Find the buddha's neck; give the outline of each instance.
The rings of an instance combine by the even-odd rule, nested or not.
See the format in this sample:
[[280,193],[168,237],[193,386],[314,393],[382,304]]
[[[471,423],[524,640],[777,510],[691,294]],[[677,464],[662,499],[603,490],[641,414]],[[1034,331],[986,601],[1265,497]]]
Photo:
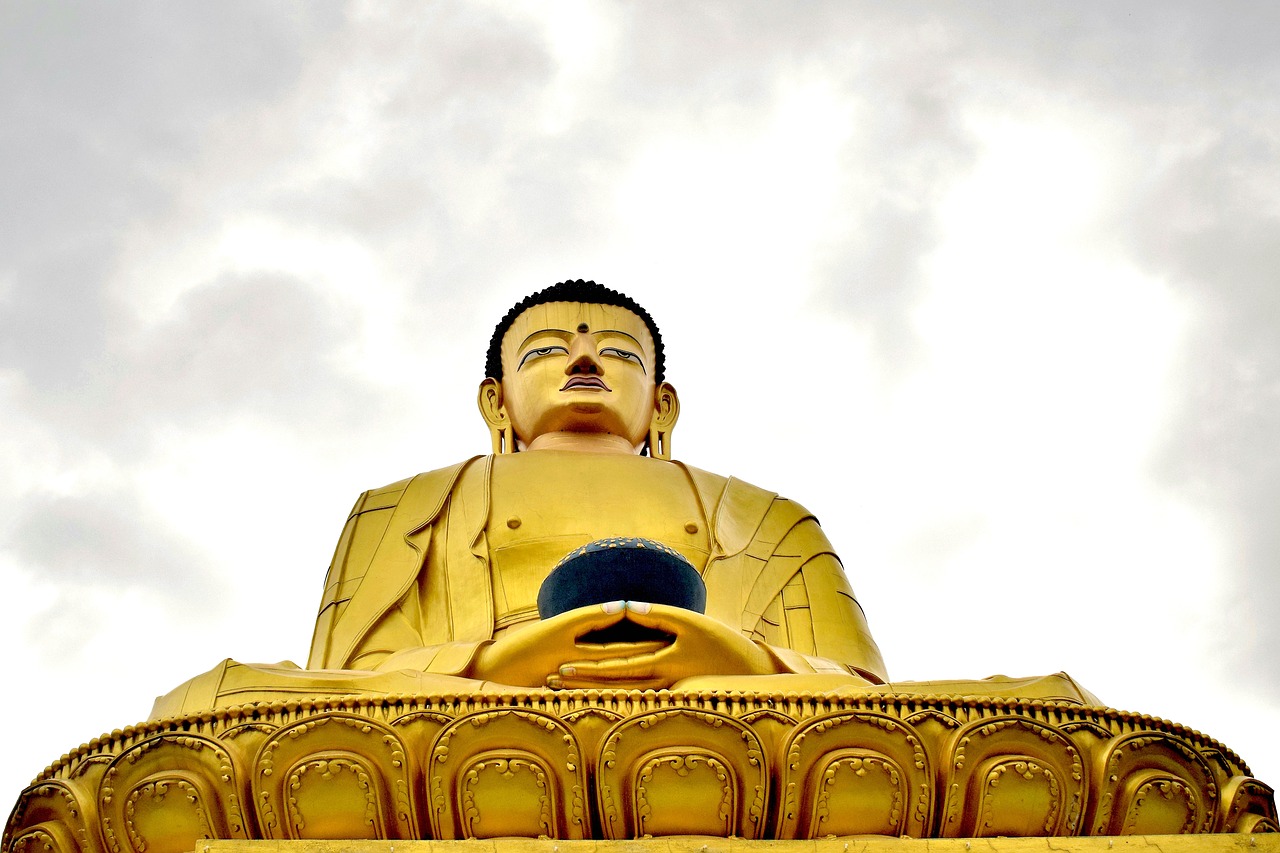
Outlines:
[[522,450],[528,451],[549,450],[636,455],[640,451],[624,438],[613,434],[562,431],[540,434]]

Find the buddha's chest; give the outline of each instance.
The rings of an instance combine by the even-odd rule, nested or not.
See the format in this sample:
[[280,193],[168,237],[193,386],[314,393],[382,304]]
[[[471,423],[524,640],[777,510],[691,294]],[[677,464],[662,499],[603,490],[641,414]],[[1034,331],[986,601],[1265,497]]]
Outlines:
[[494,574],[497,613],[523,610],[532,605],[541,582],[564,555],[592,541],[610,537],[642,537],[659,541],[681,552],[699,571],[707,564],[709,539],[706,520],[695,492],[683,470],[675,465],[647,458],[541,451],[496,458],[491,479],[487,540]]
[[543,451],[496,458],[492,476],[488,536],[490,549],[509,548],[533,541],[570,537],[587,542],[605,537],[634,536],[656,539],[678,548],[705,551],[708,539],[703,511],[686,474],[676,465],[646,458]]

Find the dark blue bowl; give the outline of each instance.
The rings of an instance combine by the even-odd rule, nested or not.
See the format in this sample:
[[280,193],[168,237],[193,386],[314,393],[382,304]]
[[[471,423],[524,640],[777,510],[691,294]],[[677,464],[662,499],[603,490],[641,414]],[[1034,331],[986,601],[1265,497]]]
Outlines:
[[583,606],[621,600],[640,601],[675,606],[701,613],[706,609],[706,588],[699,574],[688,560],[672,548],[651,540],[639,538],[611,538],[595,541],[574,551],[561,560],[544,581],[538,595],[538,612],[543,619]]

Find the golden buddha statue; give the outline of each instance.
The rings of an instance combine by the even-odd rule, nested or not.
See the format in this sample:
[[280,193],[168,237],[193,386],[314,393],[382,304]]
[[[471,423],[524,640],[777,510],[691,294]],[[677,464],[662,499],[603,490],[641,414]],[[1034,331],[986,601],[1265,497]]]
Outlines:
[[[676,389],[666,381],[661,334],[649,313],[628,297],[590,281],[565,281],[518,302],[495,328],[477,401],[491,433],[493,453],[367,492],[359,497],[341,536],[326,583],[306,671],[289,664],[257,666],[227,661],[158,700],[152,718],[289,695],[592,688],[760,689],[822,691],[921,690],[1097,701],[1063,674],[1037,678],[887,685],[885,665],[832,546],[812,515],[798,504],[743,482],[671,460],[671,438],[680,410]],[[557,561],[576,548],[609,537],[635,537],[660,543],[684,556],[701,575],[707,591],[706,613],[641,601],[609,601],[540,620],[536,605],[538,589]],[[624,621],[649,629],[653,637],[632,642],[581,642],[582,637]]]
[[892,683],[832,545],[807,510],[772,493],[670,459],[679,398],[665,379],[661,336],[649,314],[629,298],[591,282],[560,283],[518,302],[495,329],[478,398],[494,452],[361,494],[344,528],[325,585],[307,668],[224,662],[157,700],[151,720],[104,735],[60,758],[22,792],[6,826],[0,853],[183,853],[212,849],[207,839],[506,839],[611,839],[690,835],[782,840],[874,835],[914,837],[1080,836],[1280,831],[1272,791],[1226,746],[1176,723],[1104,707],[1063,673],[1039,678]]

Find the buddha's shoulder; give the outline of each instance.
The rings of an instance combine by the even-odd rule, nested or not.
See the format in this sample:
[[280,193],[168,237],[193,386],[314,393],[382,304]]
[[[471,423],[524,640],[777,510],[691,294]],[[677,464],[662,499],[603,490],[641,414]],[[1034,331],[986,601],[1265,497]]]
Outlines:
[[768,501],[778,498],[776,493],[752,484],[736,477],[720,475],[682,462],[676,463],[685,470],[697,488],[704,496],[711,495],[719,496],[728,495],[756,500]]
[[[738,478],[719,475],[681,463],[706,504],[717,508],[719,518],[723,521],[734,518],[748,525],[768,522],[786,528],[806,519],[817,520],[810,511],[796,501]],[[728,511],[719,511],[722,507]]]
[[423,503],[434,503],[443,501],[456,485],[465,470],[474,462],[484,457],[474,457],[447,467],[419,473],[380,487],[368,490],[360,495],[351,515],[377,510],[393,509],[404,502]]

